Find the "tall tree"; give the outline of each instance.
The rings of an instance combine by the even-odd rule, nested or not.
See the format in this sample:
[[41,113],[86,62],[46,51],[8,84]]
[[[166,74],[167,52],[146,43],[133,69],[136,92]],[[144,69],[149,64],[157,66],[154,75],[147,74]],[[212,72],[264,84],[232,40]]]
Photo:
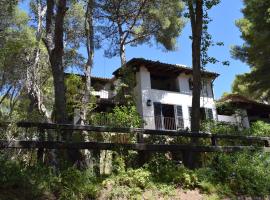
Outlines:
[[12,94],[18,95],[24,87],[26,82],[26,67],[29,63],[29,59],[32,55],[33,51],[35,45],[34,32],[28,25],[29,19],[26,13],[22,12],[15,8],[13,15],[10,19],[9,24],[4,30],[5,36],[2,41],[0,51],[0,91],[1,95],[0,104],[4,101],[4,99]]
[[134,46],[143,43],[150,42],[153,37],[158,42],[162,43],[166,49],[173,49],[176,43],[176,39],[179,35],[184,24],[182,18],[180,17],[184,7],[183,3],[176,0],[170,0],[166,1],[158,0],[135,0],[131,1],[127,0],[100,0],[96,2],[99,9],[98,17],[100,24],[98,31],[102,34],[101,38],[109,40],[109,45],[104,54],[110,57],[120,55],[122,67],[126,64],[126,55],[125,50],[127,45],[131,45]]
[[192,33],[192,57],[193,79],[192,101],[191,122],[191,131],[198,132],[200,128],[200,101],[201,79],[201,47],[202,39],[203,17],[203,0],[198,0],[194,1],[196,2],[195,4],[193,0],[188,0],[188,6],[191,25]]
[[[213,57],[209,56],[207,52],[210,46],[214,45],[214,43],[211,36],[208,32],[208,25],[211,20],[208,15],[208,10],[219,3],[219,0],[185,0],[188,8],[188,16],[190,19],[192,34],[191,38],[192,40],[192,58],[193,80],[192,99],[191,122],[191,132],[199,132],[200,128],[200,103],[201,87],[202,81],[201,76],[203,68],[209,63],[216,63],[220,61]],[[199,165],[199,155],[192,152],[186,152],[184,160],[186,165],[191,168],[194,168]],[[196,144],[198,139],[193,139],[192,142]],[[228,61],[225,61],[221,64],[228,65]],[[223,45],[220,41],[216,45]]]
[[241,77],[247,84],[248,90],[254,94],[257,94],[262,97],[269,102],[270,96],[270,81],[269,77],[270,69],[270,62],[269,58],[270,52],[270,17],[269,13],[270,7],[270,1],[266,0],[244,0],[244,8],[242,11],[244,15],[244,18],[237,20],[236,24],[239,28],[241,32],[241,38],[246,42],[241,46],[236,46],[232,49],[232,53],[233,57],[247,63],[251,67],[251,72],[245,74]]
[[251,88],[253,88],[252,83],[253,82],[252,79],[251,73],[243,73],[245,74],[238,75],[236,76],[232,85],[232,93],[238,94],[246,97],[263,103],[267,103],[270,104],[270,100],[269,96],[266,91],[262,90],[255,90],[255,91]]
[[[191,39],[192,37],[192,57],[193,79],[192,101],[191,126],[191,130],[197,133],[200,129],[200,103],[201,81],[201,73],[209,62],[214,64],[220,62],[219,60],[215,58],[208,55],[208,50],[210,46],[216,45],[220,46],[224,44],[221,42],[214,43],[211,36],[208,32],[208,25],[211,21],[208,15],[208,11],[214,6],[221,2],[218,0],[187,0],[188,11],[188,15],[190,19],[192,34]],[[222,64],[225,65],[229,65],[228,61],[223,61]]]
[[84,90],[83,103],[81,115],[81,121],[84,125],[86,122],[86,117],[88,113],[88,109],[90,101],[91,83],[91,73],[93,66],[94,50],[95,46],[94,41],[94,0],[88,0],[87,2],[85,16],[85,23],[84,21],[85,27],[85,34],[86,40],[85,44],[87,52],[87,60],[84,67],[85,85]]
[[1,12],[0,21],[0,48],[3,41],[4,41],[7,28],[12,24],[12,21],[13,19],[16,6],[18,4],[18,0],[1,0],[0,3],[0,14]]
[[42,51],[42,45],[41,40],[43,31],[43,22],[45,18],[46,10],[46,5],[44,1],[40,0],[36,0],[31,2],[32,11],[36,20],[36,46],[34,50],[32,58],[30,58],[30,61],[27,67],[27,74],[26,87],[28,95],[30,102],[29,108],[28,110],[30,115],[35,110],[42,116],[45,121],[49,122],[51,121],[51,117],[49,111],[46,107],[43,101],[43,96],[41,87],[42,73],[42,68],[46,68],[48,72],[48,66],[46,62],[45,67],[42,64],[41,58],[42,56],[46,58],[47,60],[47,55],[43,52]]
[[66,14],[67,8],[67,4],[66,0],[55,1],[53,0],[47,0],[46,23],[46,34],[43,40],[47,49],[51,66],[53,77],[54,82],[55,104],[55,121],[58,123],[67,123],[67,118],[66,101],[65,90],[66,92],[64,81],[64,67],[63,63],[64,47],[64,43],[63,39],[64,33],[64,19]]

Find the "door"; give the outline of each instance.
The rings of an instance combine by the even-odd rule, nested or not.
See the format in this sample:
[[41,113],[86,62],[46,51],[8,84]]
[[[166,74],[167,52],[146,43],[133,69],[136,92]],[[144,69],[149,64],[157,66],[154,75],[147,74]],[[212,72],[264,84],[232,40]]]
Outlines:
[[174,105],[162,104],[162,113],[163,119],[164,129],[169,130],[175,130],[176,128],[175,120]]
[[174,105],[163,104],[155,102],[154,103],[154,115],[155,125],[156,129],[160,130],[162,129],[171,130],[175,130],[176,128],[176,123],[175,116]]

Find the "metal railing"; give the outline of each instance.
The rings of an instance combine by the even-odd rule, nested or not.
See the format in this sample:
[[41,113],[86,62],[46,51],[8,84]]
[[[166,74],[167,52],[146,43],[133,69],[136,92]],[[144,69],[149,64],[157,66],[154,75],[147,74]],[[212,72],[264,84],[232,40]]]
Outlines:
[[99,91],[91,91],[91,94],[101,99],[109,99],[115,96],[115,92],[114,92],[110,90],[101,90]]
[[[186,124],[188,122],[181,117],[173,118],[173,117],[153,116],[144,116],[142,119],[141,124],[136,124],[136,127],[141,128],[151,129],[158,130],[181,130],[185,129],[184,122],[184,120]],[[125,128],[133,127],[132,122],[128,123],[128,121],[126,124],[121,122],[117,119],[113,118],[110,113],[98,113],[97,115],[93,115],[89,120],[89,124],[97,126],[101,126],[120,127],[127,127]]]
[[185,128],[184,123],[184,118],[180,117],[175,117],[177,118],[172,117],[154,116],[144,116],[145,125],[144,128],[160,130],[182,130]]

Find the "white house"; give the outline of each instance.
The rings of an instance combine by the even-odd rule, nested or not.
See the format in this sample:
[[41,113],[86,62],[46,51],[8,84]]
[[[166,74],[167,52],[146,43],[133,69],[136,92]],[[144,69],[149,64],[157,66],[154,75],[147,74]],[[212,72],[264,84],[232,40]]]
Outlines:
[[[134,89],[136,95],[137,109],[145,122],[144,128],[149,129],[165,129],[170,130],[185,129],[190,127],[190,114],[192,103],[192,69],[185,66],[168,64],[139,58],[135,58],[127,62],[127,67],[131,67],[135,74],[136,78],[136,85]],[[215,73],[204,71],[202,74],[202,82],[201,105],[202,119],[210,119],[217,120],[217,114],[214,100],[213,87],[213,82],[218,75]],[[115,77],[110,81],[108,81],[105,88],[100,88],[99,92],[95,92],[103,102],[108,96],[114,92],[105,90],[109,82],[113,85],[117,84],[117,80],[120,76],[119,69],[113,73]]]
[[[144,128],[151,129],[167,129],[172,130],[190,128],[190,114],[192,103],[192,69],[179,65],[175,65],[135,58],[129,61],[127,65],[128,67],[132,67],[136,69],[136,86],[135,90],[137,95],[137,107],[138,111],[146,123]],[[219,74],[204,71],[202,75],[203,79],[201,98],[202,118],[216,119],[217,117],[213,91],[213,82],[218,75]]]
[[[144,121],[144,128],[149,129],[176,130],[190,128],[190,117],[192,102],[192,69],[182,65],[176,65],[164,63],[157,61],[153,61],[140,58],[134,58],[128,61],[126,67],[129,67],[134,74],[136,81],[134,91],[136,98],[137,109]],[[233,105],[233,110],[228,110],[228,107],[221,109],[217,109],[213,91],[213,82],[219,75],[215,73],[207,71],[202,71],[202,83],[200,103],[201,111],[201,120],[209,119],[226,123],[234,124],[240,127],[249,128],[251,123],[257,120],[261,120],[270,122],[270,105],[259,103],[248,99],[239,95],[230,95],[217,102],[224,102]],[[114,98],[116,94],[115,89],[119,82],[119,77],[121,77],[120,68],[113,73],[114,77],[110,79],[97,77],[91,77],[91,81],[93,89],[92,94],[99,98],[97,112],[108,112],[116,103]],[[74,123],[80,118],[76,115]]]

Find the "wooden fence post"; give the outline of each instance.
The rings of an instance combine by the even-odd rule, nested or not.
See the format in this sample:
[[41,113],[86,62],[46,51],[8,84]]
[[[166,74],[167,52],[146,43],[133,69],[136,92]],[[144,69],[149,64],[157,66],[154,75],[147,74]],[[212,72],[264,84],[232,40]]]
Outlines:
[[264,140],[265,146],[266,147],[270,147],[270,140]]
[[[39,148],[37,152],[37,158],[38,162],[43,163],[44,159],[43,160],[44,156],[44,150],[43,148]],[[42,128],[38,128],[38,136],[39,134],[38,138],[39,136],[38,140],[41,142],[43,142],[45,138],[45,130]]]
[[218,145],[216,136],[213,135],[211,138],[211,142],[212,146],[217,146]]
[[[138,162],[139,166],[143,166],[147,160],[147,152],[142,150],[138,151]],[[140,143],[144,143],[144,140],[143,133],[139,131],[135,132],[137,133],[137,143],[142,144]]]

